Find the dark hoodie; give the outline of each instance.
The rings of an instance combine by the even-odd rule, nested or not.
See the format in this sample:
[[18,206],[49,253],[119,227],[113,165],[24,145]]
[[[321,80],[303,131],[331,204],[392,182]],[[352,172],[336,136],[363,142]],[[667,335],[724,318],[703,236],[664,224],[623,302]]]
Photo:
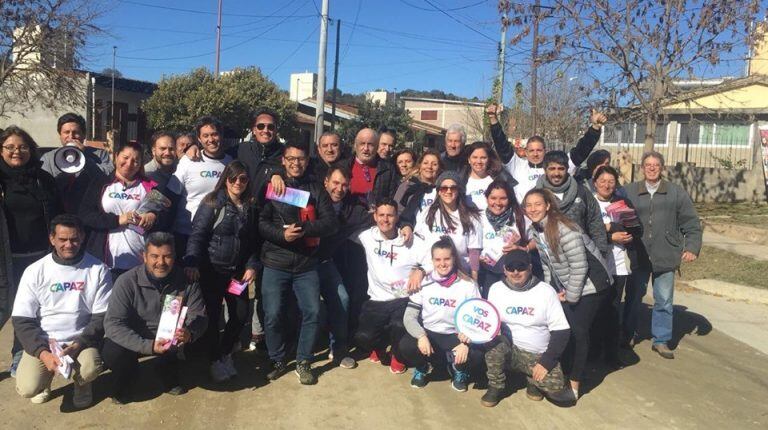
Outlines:
[[278,174],[282,170],[281,159],[284,147],[279,141],[275,140],[265,145],[253,140],[246,142],[242,142],[229,150],[228,154],[246,165],[249,173],[250,183],[253,190],[258,190],[257,198],[263,199],[263,191],[273,175]]

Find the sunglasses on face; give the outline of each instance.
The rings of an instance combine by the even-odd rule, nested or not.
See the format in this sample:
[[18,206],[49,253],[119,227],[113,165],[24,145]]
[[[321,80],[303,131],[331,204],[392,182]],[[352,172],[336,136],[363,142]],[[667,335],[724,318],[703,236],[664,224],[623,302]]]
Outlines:
[[265,128],[269,131],[274,131],[275,129],[275,125],[271,123],[258,123],[257,125],[256,123],[256,128],[261,131],[265,129]]
[[529,266],[527,264],[523,263],[512,263],[514,264],[504,266],[504,269],[510,272],[523,272],[527,270]]
[[228,182],[233,184],[236,183],[246,184],[250,181],[249,180],[248,176],[244,175],[239,175],[239,176],[232,178],[227,178]]
[[458,186],[454,185],[451,185],[447,186],[440,186],[439,189],[440,192],[455,192],[458,190]]

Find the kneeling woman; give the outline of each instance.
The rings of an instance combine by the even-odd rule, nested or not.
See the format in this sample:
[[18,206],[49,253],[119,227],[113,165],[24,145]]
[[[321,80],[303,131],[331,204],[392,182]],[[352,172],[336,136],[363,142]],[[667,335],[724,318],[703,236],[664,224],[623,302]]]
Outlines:
[[[190,282],[200,280],[209,320],[209,326],[206,335],[210,343],[209,356],[211,363],[210,371],[213,381],[220,382],[237,375],[231,356],[232,350],[246,321],[248,310],[248,287],[239,292],[229,289],[230,283],[248,284],[254,279],[258,263],[255,244],[257,218],[246,165],[239,161],[233,161],[227,165],[213,191],[204,198],[195,215],[184,261],[186,274]],[[218,322],[220,318],[222,299],[226,301],[228,318],[223,335],[220,336]]]
[[477,286],[470,277],[458,269],[458,253],[450,238],[444,236],[431,247],[433,271],[430,277],[424,280],[422,289],[411,296],[404,315],[404,325],[408,334],[401,339],[399,351],[406,364],[414,367],[414,373],[410,385],[419,389],[426,385],[430,366],[439,363],[447,364],[453,376],[452,387],[458,391],[466,391],[469,377],[468,368],[470,361],[477,363],[481,358],[480,352],[470,347],[468,338],[457,331],[455,324],[455,314],[457,307],[467,299],[480,297]]

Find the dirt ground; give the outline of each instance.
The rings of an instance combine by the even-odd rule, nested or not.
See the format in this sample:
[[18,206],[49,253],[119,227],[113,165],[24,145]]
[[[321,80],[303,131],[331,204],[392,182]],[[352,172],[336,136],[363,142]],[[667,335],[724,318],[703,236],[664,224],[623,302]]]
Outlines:
[[[516,391],[494,408],[485,408],[479,405],[483,390],[473,389],[466,393],[453,392],[447,380],[432,382],[420,391],[409,386],[410,374],[394,375],[385,367],[364,361],[354,370],[332,368],[322,357],[314,365],[320,375],[318,384],[310,387],[300,386],[293,372],[268,385],[263,377],[264,356],[260,353],[242,352],[235,357],[241,378],[217,387],[208,382],[206,367],[202,363],[188,362],[182,371],[190,392],[177,398],[161,393],[151,371],[151,361],[142,363],[142,372],[132,389],[136,402],[121,406],[113,405],[108,397],[109,373],[102,375],[96,384],[96,405],[84,411],[70,412],[61,398],[71,396],[71,388],[58,378],[54,385],[54,398],[44,405],[35,405],[15,394],[14,381],[5,372],[0,375],[0,412],[3,422],[0,428],[19,429],[159,428],[216,429],[267,427],[277,429],[343,428],[383,429],[510,428],[615,428],[634,429],[657,428],[709,428],[768,429],[768,356],[714,329],[707,318],[690,309],[680,308],[676,312],[677,359],[665,360],[650,351],[650,343],[646,340],[635,348],[634,365],[610,374],[600,366],[591,367],[585,392],[575,408],[559,409],[545,401],[533,403],[524,396],[524,379],[513,379]],[[0,350],[10,351],[10,332],[8,324],[0,334]],[[3,353],[0,365],[6,369],[10,354]],[[646,310],[644,327],[648,326]]]

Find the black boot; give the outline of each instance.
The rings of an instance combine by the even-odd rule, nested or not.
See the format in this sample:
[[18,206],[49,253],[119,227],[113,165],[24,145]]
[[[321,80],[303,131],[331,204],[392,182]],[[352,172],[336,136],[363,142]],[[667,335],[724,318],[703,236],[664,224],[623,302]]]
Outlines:
[[481,405],[488,407],[493,407],[497,405],[504,396],[504,389],[500,388],[493,387],[489,387],[486,393],[482,396],[481,401]]
[[535,401],[539,401],[543,400],[544,396],[540,389],[533,384],[529,383],[528,384],[526,390],[526,396],[531,400]]

